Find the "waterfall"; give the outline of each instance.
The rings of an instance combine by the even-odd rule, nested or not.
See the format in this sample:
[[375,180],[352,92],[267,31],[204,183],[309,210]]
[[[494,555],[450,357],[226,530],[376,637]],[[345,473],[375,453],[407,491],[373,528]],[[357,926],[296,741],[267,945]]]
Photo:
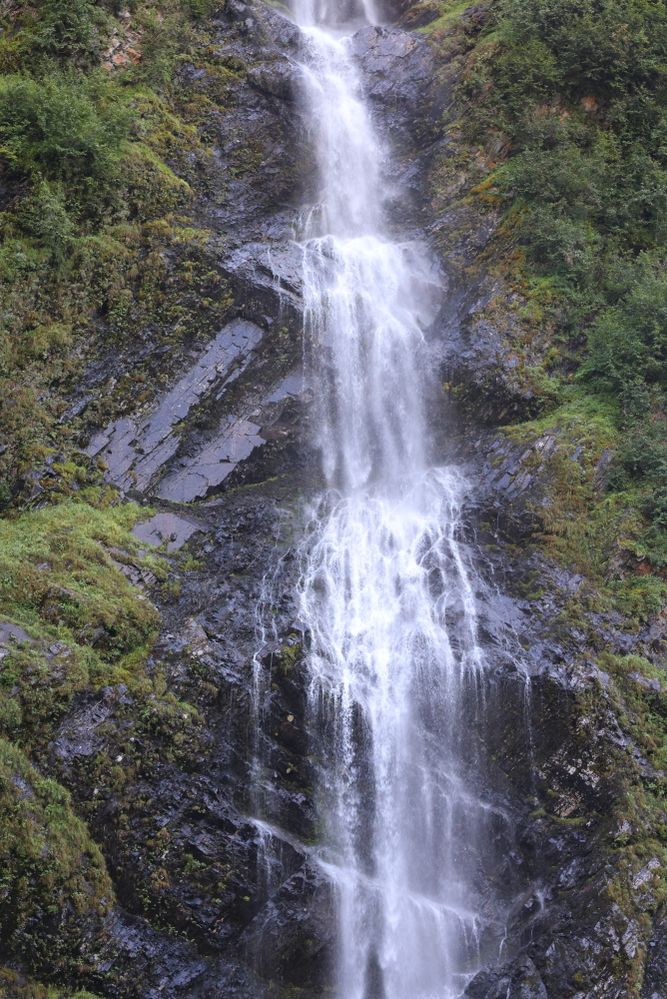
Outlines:
[[424,244],[394,238],[383,207],[383,169],[388,153],[374,127],[350,47],[350,33],[378,17],[370,0],[294,0],[293,12],[304,33],[303,97],[319,170],[319,202],[310,210],[302,241],[307,369],[315,401],[315,425],[325,487],[311,511],[298,592],[299,617],[309,638],[308,657],[310,729],[318,743],[319,783],[317,802],[324,830],[320,859],[336,891],[338,949],[333,984],[339,999],[454,999],[478,968],[488,929],[480,913],[474,864],[488,809],[467,777],[475,768],[474,740],[469,733],[480,698],[483,663],[477,635],[476,601],[459,520],[467,486],[460,472],[434,463],[426,410],[433,376],[425,334],[443,297],[438,272]]

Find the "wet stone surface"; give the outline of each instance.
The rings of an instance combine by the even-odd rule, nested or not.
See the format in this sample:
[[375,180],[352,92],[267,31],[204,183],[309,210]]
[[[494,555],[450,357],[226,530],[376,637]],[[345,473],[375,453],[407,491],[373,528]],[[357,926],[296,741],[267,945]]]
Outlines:
[[155,515],[148,520],[136,525],[132,533],[141,541],[155,547],[165,546],[167,551],[171,553],[182,548],[192,535],[204,528],[197,523],[171,512],[163,512]]
[[139,420],[127,417],[116,421],[93,437],[86,449],[88,456],[101,458],[107,464],[109,479],[123,490],[134,488],[141,491],[147,491],[162,469],[177,452],[180,442],[179,426],[214,388],[221,393],[237,372],[238,366],[247,362],[250,351],[258,345],[262,337],[262,331],[252,324],[236,319],[223,329],[193,366],[159,402],[155,410]]

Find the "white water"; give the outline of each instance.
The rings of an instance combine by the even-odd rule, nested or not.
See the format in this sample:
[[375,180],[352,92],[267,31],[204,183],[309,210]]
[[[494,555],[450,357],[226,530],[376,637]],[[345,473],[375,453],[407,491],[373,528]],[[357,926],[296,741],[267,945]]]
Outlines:
[[426,404],[430,375],[423,330],[432,322],[440,293],[437,274],[424,246],[394,241],[384,218],[382,173],[386,155],[364,101],[341,12],[358,24],[377,19],[372,2],[294,0],[294,14],[309,42],[303,71],[303,93],[318,160],[321,202],[312,210],[303,243],[306,350],[317,409],[316,428],[327,489],[313,511],[299,591],[300,616],[312,641],[309,657],[311,726],[320,741],[321,769],[318,805],[326,828],[325,867],[336,887],[339,947],[334,979],[339,999],[448,999],[459,995],[478,963],[482,926],[474,887],[475,845],[484,823],[484,807],[465,782],[473,753],[465,726],[464,704],[474,703],[482,662],[478,641],[475,602],[460,535],[460,509],[467,485],[456,470],[431,466]]

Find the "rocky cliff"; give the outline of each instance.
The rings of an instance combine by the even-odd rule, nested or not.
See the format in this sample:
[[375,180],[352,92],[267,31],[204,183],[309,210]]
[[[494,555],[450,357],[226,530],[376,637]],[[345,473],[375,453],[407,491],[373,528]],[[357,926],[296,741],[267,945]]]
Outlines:
[[[38,5],[29,11],[4,3],[0,95],[3,324],[0,467],[4,510],[0,525],[0,858],[0,995],[13,996],[319,997],[326,995],[333,940],[332,891],[317,864],[312,749],[306,724],[302,633],[293,598],[305,502],[319,482],[308,426],[312,400],[302,378],[300,258],[292,237],[312,194],[313,165],[295,81],[301,37],[281,8],[260,1],[110,6],[81,3]],[[640,537],[639,513],[608,486],[620,432],[603,399],[567,387],[571,357],[558,357],[557,323],[536,292],[494,171],[511,153],[505,133],[471,131],[472,77],[480,72],[494,27],[494,6],[428,2],[387,5],[387,27],[361,29],[354,47],[372,107],[393,148],[391,218],[400,230],[424,234],[439,255],[446,294],[429,340],[443,390],[429,402],[443,460],[457,460],[473,483],[466,512],[466,537],[476,554],[483,635],[489,665],[484,712],[473,719],[497,810],[494,850],[478,861],[508,916],[504,963],[481,970],[465,993],[473,999],[660,998],[667,975],[664,778],[664,580],[659,566],[624,540]],[[30,122],[31,152],[16,140],[5,94]],[[35,107],[62,121],[58,145]],[[109,162],[94,157],[110,141]]]

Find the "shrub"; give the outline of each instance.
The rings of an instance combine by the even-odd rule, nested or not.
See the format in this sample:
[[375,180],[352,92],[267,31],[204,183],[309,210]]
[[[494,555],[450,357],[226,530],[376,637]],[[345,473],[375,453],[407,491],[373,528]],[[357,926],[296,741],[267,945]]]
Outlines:
[[39,240],[58,265],[62,262],[72,242],[75,232],[75,223],[66,207],[64,191],[62,184],[45,181],[40,181],[31,197],[21,206],[20,221],[25,232]]
[[667,446],[663,414],[667,406],[667,276],[663,251],[667,227],[667,9],[661,0],[498,0],[491,37],[480,47],[464,88],[471,100],[469,126],[478,138],[499,129],[505,133],[511,156],[495,173],[494,185],[515,206],[514,217],[529,269],[561,291],[550,312],[562,339],[569,341],[570,357],[580,359],[579,375],[593,391],[619,400],[627,448],[622,448],[612,480],[618,484],[630,477],[641,487],[644,511],[652,521],[653,544],[666,525],[667,495],[658,486],[664,479]]
[[92,64],[98,59],[101,46],[101,39],[107,20],[99,5],[91,0],[41,0],[37,19],[27,30],[27,44],[34,52],[68,62],[74,60],[81,63]]
[[17,75],[0,77],[0,152],[13,169],[29,175],[41,174],[48,179],[79,183],[89,182],[108,183],[116,176],[122,141],[127,137],[130,120],[126,108],[118,102],[108,100],[96,85],[66,76],[49,76],[39,81]]
[[647,260],[643,267],[637,268],[635,281],[624,299],[616,306],[601,313],[593,325],[589,335],[589,356],[582,373],[603,389],[611,389],[619,394],[632,384],[637,392],[642,383],[658,385],[667,389],[667,276],[662,267],[654,267]]

